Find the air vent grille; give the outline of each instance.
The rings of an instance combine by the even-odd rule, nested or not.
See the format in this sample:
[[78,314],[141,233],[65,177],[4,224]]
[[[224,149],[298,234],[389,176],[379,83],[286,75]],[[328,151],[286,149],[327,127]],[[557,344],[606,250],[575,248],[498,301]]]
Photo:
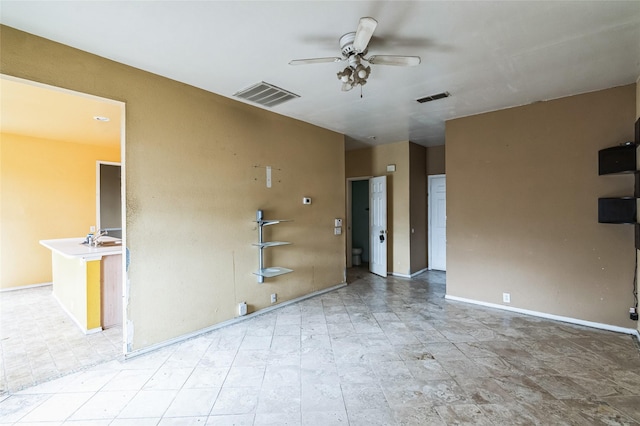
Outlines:
[[428,96],[418,99],[417,98],[417,102],[422,103],[424,103],[444,98],[451,96],[449,92],[446,91],[444,92]]
[[241,98],[267,107],[273,107],[287,101],[300,97],[299,95],[293,93],[268,83],[264,82],[261,82],[233,94],[233,96]]

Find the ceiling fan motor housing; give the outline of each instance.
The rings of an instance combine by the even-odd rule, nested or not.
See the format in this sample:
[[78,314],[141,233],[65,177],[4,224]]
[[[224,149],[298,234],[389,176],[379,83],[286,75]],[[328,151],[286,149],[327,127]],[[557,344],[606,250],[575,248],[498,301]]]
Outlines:
[[[339,42],[342,53],[344,57],[348,58],[352,56],[358,54],[355,49],[353,45],[355,38],[356,32],[349,32],[340,37]],[[365,48],[365,51],[360,53],[360,55],[365,55],[367,51]]]

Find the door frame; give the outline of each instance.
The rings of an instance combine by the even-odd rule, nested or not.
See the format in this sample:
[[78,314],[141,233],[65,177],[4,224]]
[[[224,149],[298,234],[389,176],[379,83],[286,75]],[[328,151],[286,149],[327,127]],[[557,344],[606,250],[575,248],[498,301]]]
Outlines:
[[432,239],[433,235],[432,228],[432,217],[431,210],[433,201],[432,200],[432,183],[434,178],[445,178],[446,183],[446,174],[437,174],[435,175],[428,175],[427,196],[427,208],[428,222],[427,226],[428,232],[428,270],[433,270],[432,266],[433,250],[433,244]]
[[[34,80],[12,76],[4,73],[0,73],[0,80],[4,80],[17,82],[31,86],[38,87],[79,97],[97,100],[101,102],[118,106],[120,110],[120,160],[119,164],[121,168],[121,201],[122,233],[123,247],[126,247],[126,162],[125,158],[126,136],[126,103],[121,101],[91,94],[44,83]],[[127,324],[128,318],[127,314],[128,310],[126,305],[128,301],[128,286],[126,272],[126,256],[123,252],[122,261],[122,267],[123,294],[127,295],[123,298],[122,320],[122,352],[125,356],[130,351],[128,343],[132,340],[132,332],[128,329]],[[100,166],[96,166],[98,171]]]
[[346,219],[346,228],[347,232],[346,245],[346,267],[349,268],[353,266],[352,261],[352,219],[352,182],[357,181],[368,181],[374,176],[362,176],[360,177],[352,177],[346,179],[346,210],[347,210],[345,215]]

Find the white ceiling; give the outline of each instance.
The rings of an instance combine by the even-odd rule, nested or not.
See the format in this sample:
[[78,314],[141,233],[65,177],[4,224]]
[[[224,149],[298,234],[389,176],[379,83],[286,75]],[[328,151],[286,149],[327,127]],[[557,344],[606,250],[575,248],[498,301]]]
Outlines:
[[[632,83],[640,76],[640,1],[520,1],[516,2],[354,1],[126,1],[1,1],[0,23],[229,97],[262,80],[295,93],[301,98],[273,107],[272,111],[345,134],[348,148],[408,140],[427,146],[444,144],[444,121],[454,118]],[[372,65],[372,73],[360,96],[360,89],[342,93],[336,73],[346,65],[331,63],[297,66],[287,65],[291,59],[339,56],[338,38],[344,33],[354,31],[361,16],[373,16],[379,23],[369,48],[369,54],[417,55],[423,59],[419,66],[407,68]],[[452,97],[419,105],[415,99],[447,90]]]

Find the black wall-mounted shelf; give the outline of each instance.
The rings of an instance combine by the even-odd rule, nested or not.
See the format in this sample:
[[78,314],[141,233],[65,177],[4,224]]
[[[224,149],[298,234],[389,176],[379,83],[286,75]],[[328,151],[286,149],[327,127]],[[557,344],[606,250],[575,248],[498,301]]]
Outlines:
[[635,173],[637,170],[637,165],[636,161],[637,155],[637,144],[630,142],[626,144],[609,148],[603,149],[599,151],[599,175]]
[[598,156],[599,175],[634,174],[634,195],[627,197],[606,197],[598,199],[598,222],[608,224],[631,224],[635,225],[635,248],[640,250],[640,225],[638,222],[638,199],[640,199],[640,174],[637,163],[637,152],[640,141],[640,119],[635,122],[635,142],[628,142],[621,145],[600,150]]

